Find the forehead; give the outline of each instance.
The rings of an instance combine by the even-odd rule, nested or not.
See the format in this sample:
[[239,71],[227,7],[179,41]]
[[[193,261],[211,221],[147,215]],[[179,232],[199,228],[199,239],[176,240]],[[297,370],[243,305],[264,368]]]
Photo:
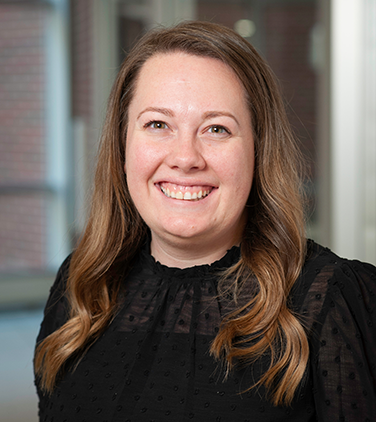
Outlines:
[[218,59],[202,56],[198,56],[178,51],[167,53],[158,53],[147,60],[142,67],[136,80],[134,97],[143,97],[146,95],[158,95],[158,97],[162,97],[172,90],[178,90],[186,95],[194,92],[198,95],[204,91],[208,94],[214,93],[218,96],[220,92],[228,99],[234,98],[243,100],[247,97],[246,92],[240,80],[230,66]]

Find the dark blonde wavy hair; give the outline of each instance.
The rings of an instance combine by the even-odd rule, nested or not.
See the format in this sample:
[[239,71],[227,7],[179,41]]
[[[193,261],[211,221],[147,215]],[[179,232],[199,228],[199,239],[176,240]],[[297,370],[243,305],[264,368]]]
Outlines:
[[248,281],[257,280],[256,294],[247,303],[224,317],[219,331],[211,346],[212,356],[225,361],[229,370],[237,362],[253,362],[267,352],[271,356],[270,365],[260,380],[250,388],[263,384],[269,390],[273,404],[290,404],[305,372],[309,351],[306,334],[300,321],[288,307],[288,296],[302,268],[306,246],[301,188],[300,156],[287,119],[279,87],[275,77],[266,63],[247,41],[230,29],[213,23],[192,21],[182,23],[174,27],[153,30],[145,35],[132,50],[122,65],[111,93],[101,141],[91,211],[85,231],[72,256],[66,294],[70,305],[70,317],[64,325],[37,345],[35,357],[35,370],[43,390],[50,393],[56,384],[57,378],[70,359],[80,357],[104,331],[116,313],[120,280],[117,274],[123,273],[145,240],[147,229],[131,199],[123,170],[129,106],[134,94],[140,69],[149,58],[157,54],[166,54],[178,51],[197,56],[214,58],[223,62],[233,70],[244,87],[253,126],[255,150],[255,168],[252,188],[248,202],[248,218],[241,244],[241,259],[224,275],[234,293]]

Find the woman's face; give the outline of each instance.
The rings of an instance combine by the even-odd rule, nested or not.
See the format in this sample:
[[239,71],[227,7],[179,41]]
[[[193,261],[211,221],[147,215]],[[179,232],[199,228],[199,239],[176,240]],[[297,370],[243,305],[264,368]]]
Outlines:
[[135,93],[129,107],[125,170],[130,193],[136,207],[152,233],[152,243],[175,245],[205,245],[209,248],[222,247],[228,248],[239,242],[246,218],[245,207],[251,188],[254,168],[254,146],[250,116],[243,87],[230,67],[216,59],[199,57],[178,52],[153,56],[142,67],[136,85]]

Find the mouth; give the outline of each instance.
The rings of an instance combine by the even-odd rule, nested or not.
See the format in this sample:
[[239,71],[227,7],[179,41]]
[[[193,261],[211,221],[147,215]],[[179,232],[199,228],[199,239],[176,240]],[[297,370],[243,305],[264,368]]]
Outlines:
[[214,187],[205,185],[206,186],[185,186],[168,183],[163,182],[158,184],[161,191],[166,197],[178,200],[193,201],[198,201],[203,199],[209,195],[213,191]]

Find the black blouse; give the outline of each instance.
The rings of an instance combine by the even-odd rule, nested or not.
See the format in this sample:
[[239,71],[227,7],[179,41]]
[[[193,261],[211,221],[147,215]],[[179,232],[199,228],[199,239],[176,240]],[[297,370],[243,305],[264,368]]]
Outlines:
[[[369,264],[339,258],[329,250],[309,241],[306,263],[289,299],[290,307],[304,319],[311,351],[307,373],[290,407],[275,407],[267,400],[264,388],[244,392],[253,382],[262,365],[262,359],[252,366],[235,368],[225,380],[222,367],[209,355],[210,344],[217,332],[224,312],[224,304],[216,297],[219,270],[229,267],[239,259],[239,248],[234,247],[220,260],[213,264],[184,269],[168,268],[154,261],[146,248],[140,252],[130,273],[123,282],[124,290],[120,312],[106,331],[90,349],[74,371],[66,371],[51,396],[44,395],[38,387],[40,421],[61,422],[165,422],[169,421],[220,422],[298,422],[319,421],[376,422],[376,268]],[[69,263],[68,258],[60,269],[50,295],[38,339],[38,343],[67,320],[67,304],[64,292]]]

